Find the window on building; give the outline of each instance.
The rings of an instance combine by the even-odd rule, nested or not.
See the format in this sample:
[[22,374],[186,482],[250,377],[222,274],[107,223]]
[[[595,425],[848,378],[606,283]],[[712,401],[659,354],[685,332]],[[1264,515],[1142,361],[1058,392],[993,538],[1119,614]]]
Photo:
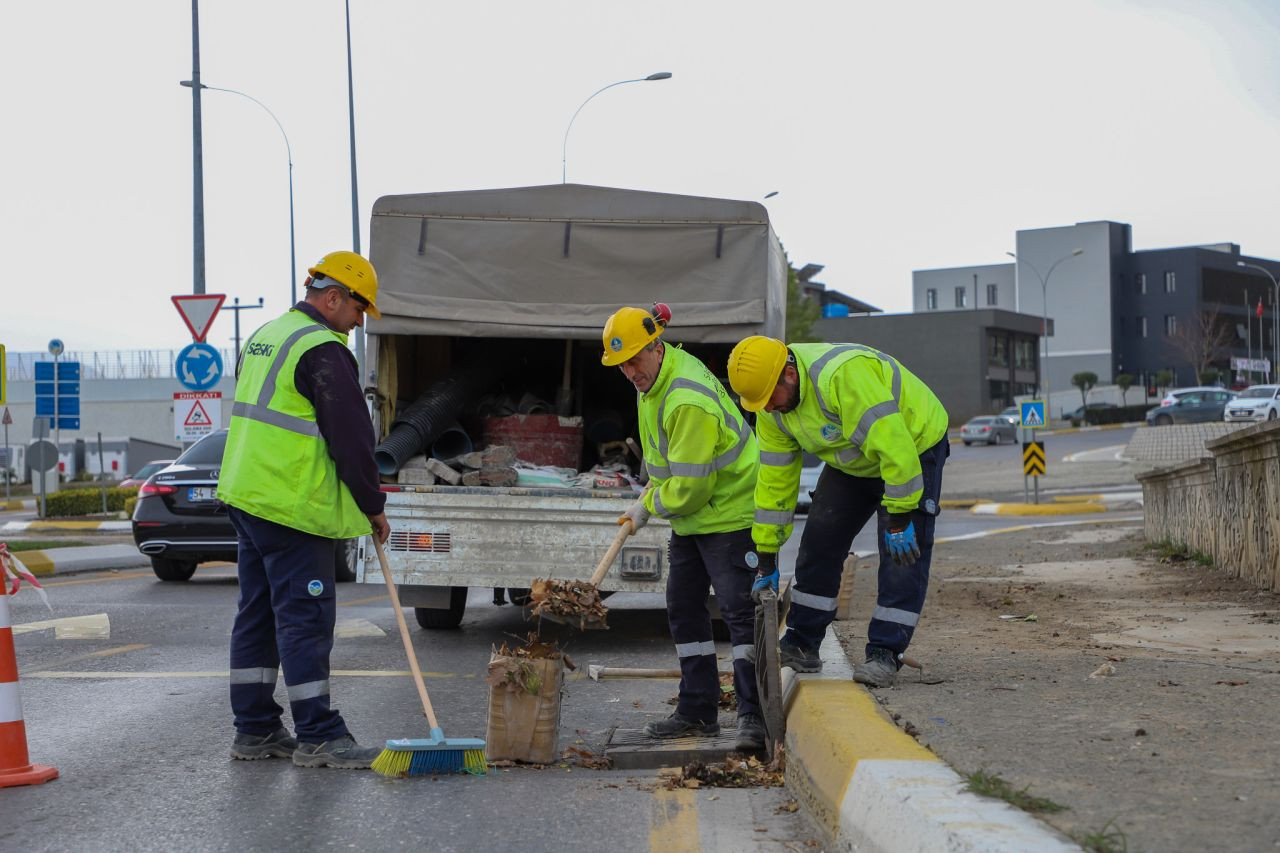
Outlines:
[[1164,274],[1164,292],[1169,293],[1174,293],[1176,289],[1176,280],[1175,273],[1171,271],[1166,271]]
[[1136,318],[1139,336],[1143,338],[1149,337],[1148,336],[1147,318],[1140,316]]
[[926,289],[926,310],[937,310],[938,306],[938,294],[937,290],[933,288]]
[[997,284],[991,283],[986,284],[986,297],[988,306],[994,306],[998,304],[998,291]]
[[967,305],[967,287],[955,287],[955,308],[965,308]]
[[1014,345],[1014,360],[1016,369],[1025,369],[1030,370],[1035,368],[1035,343],[1032,339],[1020,338],[1015,340]]
[[1165,315],[1164,321],[1165,333],[1166,336],[1173,336],[1177,332],[1176,316],[1172,315]]
[[1146,294],[1147,291],[1146,286],[1146,277],[1145,273],[1139,273],[1135,275],[1135,289],[1137,294],[1142,295]]
[[992,335],[988,337],[988,363],[993,366],[1007,367],[1009,363],[1008,340],[1005,336]]

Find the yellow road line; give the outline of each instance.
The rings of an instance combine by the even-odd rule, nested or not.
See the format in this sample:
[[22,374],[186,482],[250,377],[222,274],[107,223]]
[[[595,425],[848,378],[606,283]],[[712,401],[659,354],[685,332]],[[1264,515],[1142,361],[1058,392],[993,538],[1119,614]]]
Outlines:
[[384,601],[389,602],[388,596],[385,593],[381,594],[342,602],[337,606],[351,606],[370,603],[380,601]]
[[137,571],[135,572],[121,572],[117,574],[105,574],[99,577],[82,578],[48,582],[41,585],[48,588],[71,585],[134,579],[142,577],[155,577],[151,571]]
[[[146,672],[42,670],[32,672],[24,677],[51,679],[125,679],[134,678],[149,679],[172,678],[228,678],[229,674],[227,670],[213,671],[172,671]],[[345,677],[409,677],[413,674],[409,671],[374,670],[333,670],[330,676]],[[453,678],[474,679],[476,674],[462,674],[439,672],[424,672],[424,678]]]
[[700,850],[696,791],[688,789],[669,790],[659,787],[654,793],[651,815],[651,826],[649,836],[649,848],[652,853],[695,853]]
[[[56,665],[60,667],[85,660],[108,657],[148,648],[151,644],[136,643],[79,655],[58,661]],[[34,675],[34,673],[48,671],[51,667],[44,667],[22,673],[24,677]]]

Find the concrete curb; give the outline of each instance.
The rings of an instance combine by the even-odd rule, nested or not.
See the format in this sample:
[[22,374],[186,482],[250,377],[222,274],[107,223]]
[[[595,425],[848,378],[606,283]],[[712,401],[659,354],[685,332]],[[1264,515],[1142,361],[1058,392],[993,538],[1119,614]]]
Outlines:
[[20,511],[26,509],[34,509],[36,502],[34,499],[9,499],[0,501],[0,511]]
[[1135,503],[1141,505],[1143,500],[1141,492],[1121,492],[1115,493],[1068,495],[1057,495],[1050,498],[1048,503],[1030,504],[1015,502],[1000,503],[994,502],[976,504],[970,510],[971,514],[1013,516],[1040,516],[1069,515],[1115,511],[1131,511]]
[[130,569],[150,566],[150,559],[139,552],[135,546],[130,544],[107,545],[59,548],[15,552],[15,556],[36,576],[62,575],[108,569]]
[[1001,801],[965,792],[962,778],[934,754],[895,727],[864,687],[852,681],[852,670],[833,631],[828,631],[821,650],[825,672],[806,675],[783,669],[783,684],[787,715],[787,753],[786,784],[835,849],[845,851],[1077,851],[1081,849],[1025,813]]
[[104,520],[98,521],[76,520],[72,519],[56,520],[38,521],[19,521],[7,522],[0,526],[0,532],[8,533],[48,531],[83,531],[128,532],[132,530],[132,522],[127,520]]

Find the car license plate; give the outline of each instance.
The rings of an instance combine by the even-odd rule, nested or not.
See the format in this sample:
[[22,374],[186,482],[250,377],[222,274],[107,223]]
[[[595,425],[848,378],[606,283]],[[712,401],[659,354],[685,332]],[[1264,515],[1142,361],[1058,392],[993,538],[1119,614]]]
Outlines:
[[188,491],[188,500],[191,502],[207,502],[216,500],[216,487],[191,487]]

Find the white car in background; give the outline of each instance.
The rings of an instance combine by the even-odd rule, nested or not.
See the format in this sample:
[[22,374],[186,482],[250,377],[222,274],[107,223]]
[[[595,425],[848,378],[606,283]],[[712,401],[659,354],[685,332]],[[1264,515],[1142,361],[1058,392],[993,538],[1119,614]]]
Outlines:
[[1276,420],[1280,415],[1280,385],[1256,385],[1245,389],[1225,406],[1223,420],[1228,423],[1267,421]]
[[1160,407],[1165,407],[1175,405],[1179,399],[1189,394],[1204,392],[1220,391],[1225,389],[1215,386],[1196,386],[1180,388],[1170,389],[1161,400]]

